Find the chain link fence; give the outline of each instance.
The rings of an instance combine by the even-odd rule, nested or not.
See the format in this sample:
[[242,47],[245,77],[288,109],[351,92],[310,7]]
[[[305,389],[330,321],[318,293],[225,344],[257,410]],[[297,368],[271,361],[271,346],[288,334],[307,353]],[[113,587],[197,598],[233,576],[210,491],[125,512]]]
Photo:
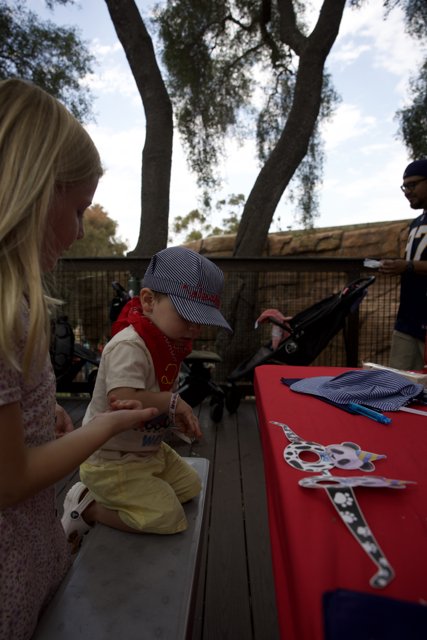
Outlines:
[[[235,335],[242,359],[252,356],[256,349],[270,340],[271,325],[265,324],[255,331],[254,322],[264,309],[276,308],[285,315],[292,316],[324,298],[339,291],[348,283],[362,277],[371,276],[373,272],[363,267],[363,260],[340,258],[260,258],[246,259],[209,257],[224,271],[225,283],[222,307],[227,318],[227,311],[234,308],[236,299],[240,298],[240,313],[246,317],[245,329]],[[114,294],[112,283],[117,281],[127,290],[138,292],[141,279],[149,263],[149,259],[122,258],[83,258],[79,259],[61,259],[50,283],[51,293],[63,301],[57,314],[67,316],[74,329],[76,340],[93,349],[101,351],[104,344],[109,340],[111,331],[110,310]],[[329,366],[360,366],[364,360],[387,365],[390,340],[399,300],[399,279],[378,274],[375,283],[370,287],[357,312],[347,318],[346,342],[342,331],[330,342],[314,363]],[[198,350],[217,351],[217,330],[205,328],[193,347]],[[217,381],[225,381],[235,363],[228,362],[226,352],[222,357],[222,362],[216,365],[214,376]]]

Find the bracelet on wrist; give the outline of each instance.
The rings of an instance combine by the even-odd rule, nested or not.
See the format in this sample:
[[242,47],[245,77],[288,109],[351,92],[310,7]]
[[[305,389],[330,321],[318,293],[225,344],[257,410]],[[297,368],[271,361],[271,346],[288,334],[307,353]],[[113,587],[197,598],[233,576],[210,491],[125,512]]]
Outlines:
[[414,262],[411,260],[407,262],[406,269],[405,271],[408,273],[414,273],[415,269],[414,268]]
[[169,404],[168,416],[170,421],[175,425],[175,421],[176,409],[179,398],[180,398],[179,393],[172,393],[171,396]]

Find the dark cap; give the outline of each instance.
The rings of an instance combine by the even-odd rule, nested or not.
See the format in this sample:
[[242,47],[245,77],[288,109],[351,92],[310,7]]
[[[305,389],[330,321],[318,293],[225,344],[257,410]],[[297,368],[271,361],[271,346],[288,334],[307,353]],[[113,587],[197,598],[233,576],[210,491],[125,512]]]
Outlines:
[[422,176],[427,177],[427,159],[421,159],[410,163],[406,168],[403,175],[403,179],[412,176]]

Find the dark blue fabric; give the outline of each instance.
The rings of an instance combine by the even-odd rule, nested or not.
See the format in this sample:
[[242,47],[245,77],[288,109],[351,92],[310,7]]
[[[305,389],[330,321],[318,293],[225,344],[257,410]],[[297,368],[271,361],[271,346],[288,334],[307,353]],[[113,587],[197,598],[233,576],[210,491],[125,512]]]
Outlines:
[[[427,276],[410,272],[401,275],[400,302],[395,324],[395,329],[423,341],[425,340],[427,320]],[[427,236],[427,212],[423,213],[411,222],[409,229],[409,234],[405,258],[407,260],[427,260],[427,244],[419,255],[418,248],[423,246]]]
[[[317,396],[316,397],[316,398],[325,402],[339,409],[346,411],[346,412],[354,414],[354,410],[353,412],[346,404],[340,404],[323,397]],[[299,382],[302,378],[295,378],[289,379],[285,378],[281,378],[281,383],[289,387],[295,382]]]
[[403,180],[411,176],[422,176],[427,177],[427,159],[422,159],[411,162],[405,169],[403,176]]
[[427,606],[382,596],[347,590],[340,589],[323,594],[324,640],[427,640]]
[[338,404],[347,404],[352,402],[383,411],[397,411],[401,407],[409,404],[414,401],[423,401],[425,388],[420,384],[414,384],[403,376],[394,372],[386,370],[366,370],[361,369],[344,372],[336,376],[321,376],[305,378],[291,385],[291,391],[308,394],[327,399]]

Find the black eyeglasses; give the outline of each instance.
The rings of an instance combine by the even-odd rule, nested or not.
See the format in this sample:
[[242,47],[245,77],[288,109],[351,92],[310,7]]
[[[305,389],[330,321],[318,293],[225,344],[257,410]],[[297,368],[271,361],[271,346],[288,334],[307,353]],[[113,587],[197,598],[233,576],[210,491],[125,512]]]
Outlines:
[[420,178],[422,179],[415,180],[401,185],[400,188],[404,193],[414,191],[415,187],[420,183],[427,180],[427,178]]

